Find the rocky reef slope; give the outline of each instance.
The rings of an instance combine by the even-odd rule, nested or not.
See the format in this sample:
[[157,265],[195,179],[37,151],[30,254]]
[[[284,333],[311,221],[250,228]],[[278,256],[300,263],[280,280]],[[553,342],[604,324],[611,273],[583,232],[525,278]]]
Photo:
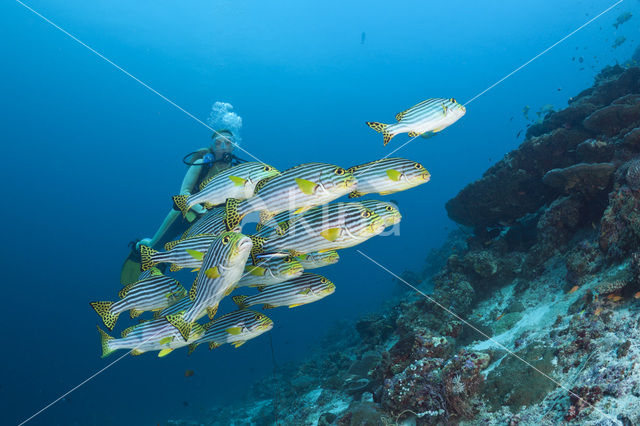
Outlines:
[[566,109],[547,115],[543,121],[529,128],[525,142],[450,200],[446,205],[450,218],[473,229],[471,234],[453,233],[442,251],[432,253],[430,264],[422,271],[405,275],[422,289],[434,289],[427,298],[412,292],[380,311],[327,336],[321,352],[303,364],[279,369],[276,374],[254,385],[250,403],[243,406],[216,408],[204,424],[291,424],[316,424],[320,425],[457,424],[535,425],[567,423],[609,425],[640,425],[640,155],[640,68],[608,67],[597,76],[594,86],[573,98]]

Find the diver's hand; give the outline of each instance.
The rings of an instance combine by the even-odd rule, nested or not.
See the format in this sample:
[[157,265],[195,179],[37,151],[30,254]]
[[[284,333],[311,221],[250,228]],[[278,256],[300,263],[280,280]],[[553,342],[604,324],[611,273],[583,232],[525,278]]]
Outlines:
[[150,238],[144,238],[137,242],[135,248],[136,246],[136,250],[140,251],[140,246],[143,245],[150,246],[152,241],[152,239]]
[[193,206],[192,205],[191,210],[200,215],[204,214],[208,211],[202,205],[198,204],[197,204]]

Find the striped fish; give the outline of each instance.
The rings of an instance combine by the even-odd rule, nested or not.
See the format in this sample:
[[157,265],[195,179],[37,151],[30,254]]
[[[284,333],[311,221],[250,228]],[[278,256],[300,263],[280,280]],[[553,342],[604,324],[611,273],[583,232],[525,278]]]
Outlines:
[[399,211],[392,203],[379,201],[375,200],[366,200],[360,202],[363,206],[371,210],[377,214],[382,218],[384,222],[386,227],[392,226],[400,222],[402,217]]
[[322,205],[345,195],[354,189],[356,182],[351,173],[340,167],[333,165],[321,163],[306,163],[287,170],[275,177],[266,181],[265,185],[257,187],[254,197],[243,201],[228,199],[225,206],[226,212],[227,229],[234,229],[247,214],[256,211],[260,211],[260,222],[264,223],[280,212],[292,211],[296,214],[301,213],[315,206]]
[[177,271],[183,268],[191,268],[198,269],[207,250],[211,244],[217,237],[213,235],[205,234],[192,237],[182,240],[173,241],[165,244],[166,252],[160,252],[143,245],[140,246],[141,262],[141,268],[143,271],[159,263],[171,263],[170,271]]
[[386,195],[409,189],[427,182],[430,180],[430,174],[421,164],[410,160],[399,158],[387,158],[352,167],[348,170],[353,173],[357,180],[357,186],[355,190],[349,194],[349,198],[359,197],[366,194],[375,193]]
[[385,227],[384,221],[376,214],[359,203],[336,203],[327,205],[316,207],[293,219],[288,223],[284,232],[270,231],[253,236],[254,247],[253,256],[263,253],[288,253],[293,256],[314,252],[322,252],[350,247],[361,243],[383,231]]
[[258,294],[250,296],[246,296],[240,295],[232,297],[233,301],[238,305],[239,309],[244,309],[259,304],[263,304],[263,309],[268,309],[283,306],[288,306],[290,308],[314,302],[334,293],[335,289],[335,285],[325,277],[315,274],[309,273],[305,273],[300,276],[289,281],[282,283],[262,288]]
[[142,271],[138,277],[138,281],[140,281],[144,279],[149,278],[155,275],[161,275],[162,273],[159,269],[155,267],[152,267],[144,271]]
[[376,122],[366,122],[367,125],[378,132],[383,134],[383,141],[385,146],[395,135],[402,133],[408,133],[408,137],[415,137],[420,136],[427,138],[436,134],[454,123],[466,113],[466,108],[462,105],[458,103],[452,98],[448,99],[440,98],[430,98],[406,110],[399,113],[395,116],[397,123],[387,124]]
[[194,222],[182,235],[180,240],[202,234],[219,235],[226,231],[226,225],[224,219],[224,206],[214,207]]
[[163,357],[177,348],[186,346],[196,341],[204,335],[205,330],[203,326],[197,323],[193,326],[193,330],[189,341],[183,341],[178,331],[163,318],[146,321],[125,329],[122,333],[121,338],[114,338],[109,335],[98,327],[101,338],[102,354],[103,358],[115,351],[121,349],[126,349],[131,350],[131,355],[139,355],[148,351],[159,351],[158,356]]
[[296,259],[289,257],[283,258],[260,259],[255,267],[251,261],[247,262],[243,276],[238,282],[235,287],[249,286],[254,287],[271,285],[290,280],[301,275],[304,270],[302,264]]
[[169,306],[182,297],[186,295],[186,290],[181,286],[179,282],[169,277],[162,275],[155,275],[148,278],[130,284],[124,287],[118,294],[121,300],[114,302],[107,301],[91,302],[90,304],[93,308],[100,316],[104,324],[109,330],[113,330],[119,315],[129,309],[131,318],[135,318],[145,311],[153,311],[160,310]]
[[263,314],[249,310],[239,310],[223,316],[209,323],[204,326],[206,330],[203,336],[194,343],[190,345],[190,353],[194,350],[196,346],[202,343],[209,343],[209,348],[214,349],[226,343],[230,343],[236,348],[243,344],[248,340],[252,339],[272,329],[273,325],[273,321]]
[[270,178],[279,174],[279,171],[268,165],[257,162],[245,162],[230,168],[215,175],[200,185],[200,191],[191,195],[178,195],[173,197],[174,203],[185,216],[190,208],[197,204],[203,204],[207,207],[211,207],[222,204],[229,198],[242,200],[250,198],[254,195],[254,191],[255,187],[259,181]]
[[214,239],[202,260],[202,264],[196,279],[189,292],[189,296],[194,305],[185,311],[167,316],[167,320],[179,330],[185,341],[189,339],[189,335],[192,324],[206,311],[211,319],[216,313],[220,301],[230,292],[241,277],[252,247],[251,239],[239,233],[227,232]]
[[321,267],[337,263],[339,260],[339,254],[335,251],[320,252],[313,252],[306,254],[301,255],[295,258],[300,262],[302,266],[305,270],[318,268]]

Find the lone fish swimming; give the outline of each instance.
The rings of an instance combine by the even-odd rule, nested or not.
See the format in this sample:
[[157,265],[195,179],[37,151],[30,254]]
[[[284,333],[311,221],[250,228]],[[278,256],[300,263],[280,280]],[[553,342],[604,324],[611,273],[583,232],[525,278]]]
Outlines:
[[383,141],[385,146],[395,135],[402,133],[408,133],[408,137],[415,137],[420,136],[427,138],[441,131],[454,123],[466,113],[466,108],[462,105],[457,103],[455,99],[433,98],[421,102],[414,106],[406,110],[399,113],[395,116],[397,123],[389,124],[374,122],[366,122],[367,125],[378,132],[383,134]]

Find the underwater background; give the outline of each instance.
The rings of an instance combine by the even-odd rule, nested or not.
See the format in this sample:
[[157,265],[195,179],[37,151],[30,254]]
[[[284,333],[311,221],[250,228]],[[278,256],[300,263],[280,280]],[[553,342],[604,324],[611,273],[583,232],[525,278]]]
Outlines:
[[[378,159],[409,139],[404,134],[383,148],[381,136],[364,125],[365,120],[388,121],[398,112],[428,97],[454,97],[462,104],[612,4],[608,1],[462,2],[269,2],[69,1],[62,3],[35,0],[27,4],[203,121],[216,101],[230,102],[243,120],[241,147],[281,170],[306,162],[326,162],[346,167]],[[168,211],[186,170],[181,157],[210,143],[211,132],[16,2],[0,3],[3,66],[1,72],[3,148],[0,181],[5,195],[1,255],[5,296],[1,360],[0,401],[3,423],[16,425],[114,360],[100,358],[98,318],[87,302],[108,299],[119,286],[120,268],[131,240],[152,235]],[[353,321],[380,308],[383,302],[406,291],[405,286],[353,250],[342,250],[340,262],[321,271],[337,285],[335,295],[301,308],[268,311],[275,329],[239,348],[175,352],[163,359],[150,354],[121,360],[31,421],[35,424],[162,424],[169,418],[210,419],[207,409],[240,401],[254,382],[269,376],[274,368],[270,340],[277,365],[312,358],[316,343],[339,321]],[[421,268],[428,251],[440,247],[456,225],[446,216],[445,203],[525,139],[526,127],[549,111],[548,104],[561,110],[570,98],[593,84],[594,77],[604,66],[627,62],[637,46],[639,2],[628,0],[468,106],[466,116],[433,139],[417,139],[394,155],[421,162],[433,176],[427,185],[387,197],[396,201],[404,218],[395,233],[370,240],[357,248],[396,273]],[[630,23],[614,28],[615,18],[626,11],[634,14]],[[220,311],[236,309],[226,299]],[[612,48],[622,35],[627,41]]]

